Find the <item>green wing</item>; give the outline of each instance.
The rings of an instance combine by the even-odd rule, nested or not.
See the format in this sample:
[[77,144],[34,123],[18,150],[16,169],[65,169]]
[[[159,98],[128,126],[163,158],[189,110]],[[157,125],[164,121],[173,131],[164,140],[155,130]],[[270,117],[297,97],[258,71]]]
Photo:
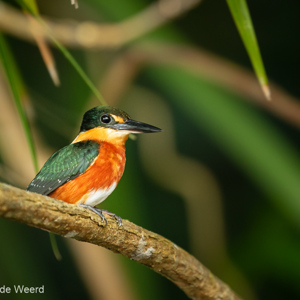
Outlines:
[[46,162],[40,171],[32,181],[27,188],[27,190],[33,192],[45,195],[49,194],[65,183],[75,178],[86,171],[86,170],[93,162],[98,155],[100,146],[97,142],[91,141],[86,141],[84,142],[78,142],[67,146],[54,153]]

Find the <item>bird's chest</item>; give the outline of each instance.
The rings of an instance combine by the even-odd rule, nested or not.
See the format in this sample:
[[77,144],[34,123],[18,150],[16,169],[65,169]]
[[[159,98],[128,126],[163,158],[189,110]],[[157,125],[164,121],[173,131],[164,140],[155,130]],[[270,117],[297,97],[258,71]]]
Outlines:
[[101,187],[109,186],[116,181],[118,182],[122,176],[124,171],[126,159],[125,156],[125,146],[115,146],[108,143],[101,144],[99,154],[91,166],[87,170],[90,177],[94,178],[95,184],[97,184]]
[[106,199],[114,190],[123,174],[126,160],[125,155],[125,149],[123,146],[117,147],[109,144],[109,143],[105,143],[100,146],[99,156],[95,160],[93,164],[88,168],[84,175],[81,179],[85,182],[86,190],[87,190],[86,194],[82,197],[80,202],[89,205],[94,206],[100,203]]
[[56,189],[50,196],[51,197],[71,203],[76,204],[85,204],[94,206],[100,203],[108,197],[113,192],[124,172],[126,158],[125,157],[125,146],[115,146],[109,143],[104,142],[104,143],[99,144],[99,153],[91,165],[87,168],[85,172]]

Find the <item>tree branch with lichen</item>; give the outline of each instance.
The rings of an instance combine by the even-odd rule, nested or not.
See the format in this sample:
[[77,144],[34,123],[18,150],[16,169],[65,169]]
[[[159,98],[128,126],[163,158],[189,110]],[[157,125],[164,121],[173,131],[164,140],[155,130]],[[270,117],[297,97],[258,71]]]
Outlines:
[[215,276],[197,260],[191,255],[170,241],[159,235],[142,228],[126,220],[123,220],[123,226],[119,228],[114,219],[107,215],[108,226],[104,227],[99,217],[88,210],[76,205],[70,204],[37,194],[26,191],[1,183],[0,184],[0,217],[19,222],[60,235],[67,238],[73,238],[77,240],[87,242],[104,247],[116,253],[120,254],[147,266],[156,272],[164,276],[174,283],[192,299],[202,299],[213,300],[217,299],[230,300],[236,300],[240,299],[228,286]]

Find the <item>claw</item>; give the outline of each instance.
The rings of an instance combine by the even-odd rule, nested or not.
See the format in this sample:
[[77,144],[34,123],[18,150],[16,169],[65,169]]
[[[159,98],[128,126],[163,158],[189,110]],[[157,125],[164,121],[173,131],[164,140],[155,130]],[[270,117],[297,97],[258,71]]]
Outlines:
[[79,204],[79,206],[86,208],[92,211],[97,214],[97,215],[101,217],[102,222],[106,223],[105,224],[104,227],[108,226],[107,225],[107,221],[105,217],[102,213],[102,210],[88,205],[83,204]]
[[102,209],[102,212],[104,212],[109,215],[115,218],[116,220],[117,225],[118,223],[118,227],[121,227],[123,225],[121,217],[117,216],[117,215],[106,210]]
[[119,228],[123,225],[121,217],[117,216],[117,215],[106,210],[97,208],[87,205],[83,204],[79,204],[79,206],[86,208],[92,211],[101,217],[102,222],[105,222],[105,228],[107,225],[107,220],[103,214],[103,212],[104,212],[109,215],[115,218]]

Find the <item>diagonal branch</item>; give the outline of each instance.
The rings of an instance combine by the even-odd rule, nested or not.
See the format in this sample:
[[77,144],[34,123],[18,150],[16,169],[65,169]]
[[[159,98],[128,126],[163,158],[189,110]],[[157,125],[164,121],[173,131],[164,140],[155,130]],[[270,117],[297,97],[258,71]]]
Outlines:
[[170,241],[159,235],[144,229],[126,220],[123,220],[123,226],[119,229],[115,221],[108,216],[108,224],[105,228],[96,215],[88,210],[75,205],[70,204],[37,194],[28,192],[2,183],[0,183],[0,216],[4,218],[24,223],[28,225],[52,232],[61,236],[91,243],[104,247],[147,266],[170,280],[186,293],[190,298],[194,299],[213,300],[217,299],[230,300],[236,300],[240,299],[230,288],[216,277],[198,261],[191,255]]

